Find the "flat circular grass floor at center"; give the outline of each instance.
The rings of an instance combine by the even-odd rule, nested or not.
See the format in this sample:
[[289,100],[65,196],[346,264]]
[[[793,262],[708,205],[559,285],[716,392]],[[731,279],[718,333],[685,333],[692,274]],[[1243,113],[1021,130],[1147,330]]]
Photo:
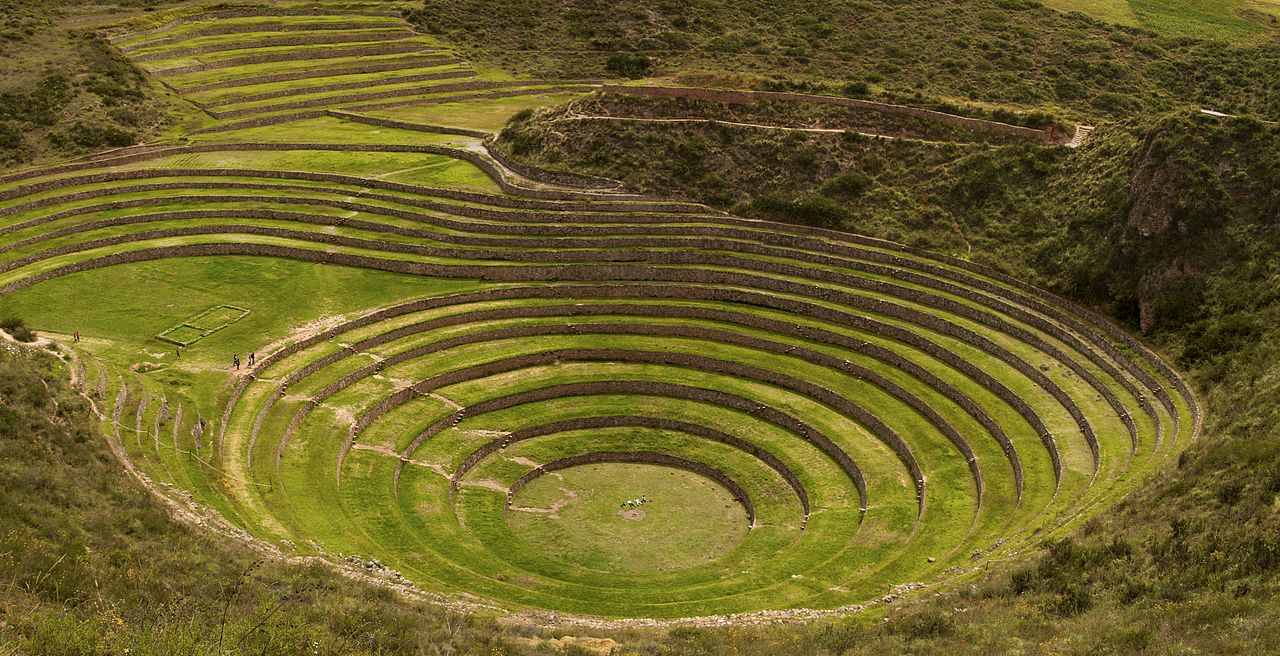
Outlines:
[[[573,467],[537,478],[516,494],[507,520],[516,534],[548,555],[576,565],[602,571],[636,573],[673,571],[709,562],[731,551],[750,532],[745,510],[723,486],[697,474],[669,467],[641,464],[602,463]],[[635,507],[621,507],[627,500],[647,498],[648,502]]]

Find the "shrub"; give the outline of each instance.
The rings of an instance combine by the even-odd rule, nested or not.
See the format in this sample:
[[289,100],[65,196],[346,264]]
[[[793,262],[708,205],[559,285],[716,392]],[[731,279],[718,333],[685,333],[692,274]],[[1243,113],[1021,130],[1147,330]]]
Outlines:
[[49,138],[55,145],[63,148],[78,147],[89,149],[107,147],[122,147],[132,145],[136,142],[136,134],[110,123],[97,123],[77,122],[64,131],[51,134]]
[[61,109],[73,96],[71,85],[66,76],[60,73],[46,73],[29,91],[0,93],[0,119],[7,118],[39,125],[52,125],[57,122]]
[[0,123],[0,149],[15,150],[22,148],[25,142],[21,131],[16,127],[9,123]]
[[850,200],[861,196],[875,184],[874,179],[861,171],[850,169],[839,174],[825,181],[820,188],[820,192],[824,195],[833,198]]
[[632,79],[642,78],[648,75],[652,68],[652,60],[647,56],[631,53],[616,53],[608,58],[605,65],[607,71],[617,76]]
[[755,197],[751,202],[751,208],[755,213],[772,220],[823,227],[837,227],[853,217],[851,212],[840,203],[830,198],[819,195],[808,196],[796,199],[777,192]]
[[1125,114],[1135,110],[1139,104],[1131,97],[1123,94],[1112,92],[1106,92],[1096,95],[1092,100],[1091,105],[1097,110],[1108,114],[1119,115]]
[[952,617],[936,609],[931,608],[920,612],[914,613],[897,618],[889,624],[889,630],[893,633],[905,636],[909,639],[926,639],[944,637],[950,635],[954,630],[955,626]]
[[85,89],[97,95],[109,106],[117,104],[124,100],[134,100],[144,98],[143,92],[135,86],[127,86],[114,79],[92,76],[85,81]]
[[30,328],[26,326],[23,319],[15,317],[0,320],[0,329],[6,332],[18,341],[28,343],[36,341],[36,335]]
[[792,163],[796,168],[803,169],[815,169],[819,164],[821,159],[820,154],[814,146],[805,142],[792,150],[790,158]]
[[1256,340],[1263,327],[1251,314],[1238,313],[1196,323],[1189,331],[1190,334],[1180,360],[1188,366],[1241,349],[1247,344]]
[[1065,590],[1055,596],[1052,606],[1053,611],[1062,616],[1071,616],[1080,614],[1092,607],[1092,599],[1090,591],[1090,586],[1086,584],[1076,583],[1067,586]]
[[524,129],[510,122],[507,128],[502,131],[500,140],[505,143],[510,153],[516,156],[525,156],[537,151],[541,143],[540,137],[531,130]]
[[866,82],[859,81],[855,82],[847,82],[842,88],[843,95],[850,97],[860,98],[868,96],[870,92],[869,86]]
[[117,124],[134,127],[140,126],[142,119],[136,111],[127,107],[116,107],[107,111],[107,116]]
[[9,163],[22,161],[28,158],[29,146],[21,130],[16,126],[7,122],[0,122],[0,163]]

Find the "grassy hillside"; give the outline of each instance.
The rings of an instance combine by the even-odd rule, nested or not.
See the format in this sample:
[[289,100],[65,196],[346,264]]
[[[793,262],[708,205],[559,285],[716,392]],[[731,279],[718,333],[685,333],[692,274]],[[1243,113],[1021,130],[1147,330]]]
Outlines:
[[138,70],[96,34],[91,25],[109,16],[88,17],[71,3],[6,0],[0,6],[5,20],[0,29],[0,136],[0,165],[13,165],[40,158],[82,153],[136,144],[157,131],[168,120],[166,104]]
[[[422,11],[411,16],[423,29],[447,38],[473,57],[516,71],[534,74],[665,76],[692,82],[780,87],[821,85],[835,93],[883,93],[885,97],[917,103],[929,98],[1022,105],[1081,119],[1117,118],[1193,102],[1228,112],[1280,118],[1274,76],[1280,68],[1280,47],[1274,43],[1275,28],[1248,21],[1259,38],[1240,43],[1205,41],[1110,25],[1082,14],[1064,14],[1029,0],[997,0],[793,2],[698,0],[693,2],[575,3],[570,7],[547,0],[523,0],[497,5],[477,0],[427,0]],[[1172,3],[1189,11],[1192,3]]]
[[1116,24],[1143,28],[1163,35],[1215,39],[1227,41],[1247,41],[1265,39],[1275,27],[1280,16],[1280,5],[1273,0],[1184,0],[1168,2],[1145,0],[1046,0],[1046,5],[1064,12],[1078,11]]
[[501,635],[491,621],[406,602],[390,591],[343,579],[324,566],[306,567],[265,560],[246,548],[208,531],[175,522],[156,499],[125,473],[108,450],[90,402],[67,385],[68,367],[46,351],[4,343],[0,356],[0,512],[0,654],[239,654],[520,653],[520,647]]
[[[85,366],[0,342],[0,653],[578,654],[595,648],[636,654],[1265,653],[1280,624],[1280,449],[1273,437],[1280,424],[1280,268],[1280,128],[1250,119],[1213,119],[1190,111],[1195,104],[1276,117],[1277,48],[1234,3],[1212,3],[1237,46],[1108,26],[1016,0],[972,2],[746,3],[427,3],[412,19],[487,62],[547,77],[668,75],[684,82],[808,90],[968,109],[995,118],[1011,103],[1042,117],[1113,118],[1077,151],[929,121],[781,104],[730,106],[589,96],[559,109],[522,111],[493,144],[513,162],[622,180],[630,189],[697,201],[750,217],[844,229],[972,259],[1049,288],[1118,319],[1188,371],[1208,410],[1207,432],[1184,452],[1189,419],[1161,445],[1156,412],[1129,433],[1102,400],[1080,375],[1055,364],[1051,375],[1098,424],[1105,466],[1091,479],[1085,440],[1074,440],[1061,496],[1046,453],[1027,459],[1029,501],[1014,503],[1010,481],[988,469],[984,498],[963,466],[929,469],[928,513],[895,455],[839,412],[804,396],[840,389],[905,427],[925,460],[961,463],[939,426],[954,420],[967,436],[983,429],[956,410],[935,421],[846,374],[868,343],[906,355],[913,331],[877,336],[851,311],[835,332],[761,294],[748,306],[672,277],[652,300],[611,289],[546,295],[532,279],[485,297],[492,283],[421,274],[442,262],[539,270],[569,247],[547,248],[546,237],[573,239],[577,255],[639,276],[697,265],[710,279],[736,268],[796,300],[850,286],[873,291],[902,274],[926,290],[947,281],[919,275],[923,255],[875,244],[839,261],[793,226],[752,224],[684,204],[615,195],[604,206],[550,185],[521,191],[461,160],[503,116],[583,92],[505,77],[434,52],[434,37],[386,32],[399,16],[365,16],[390,57],[391,69],[350,73],[364,49],[312,34],[303,49],[348,53],[343,62],[317,63],[270,40],[212,33],[214,19],[117,41],[213,115],[263,117],[263,126],[201,133],[194,148],[141,156],[116,170],[157,185],[36,175],[49,189],[5,178],[4,283],[105,251],[215,244],[242,255],[147,261],[73,273],[5,297],[3,308],[44,330],[85,332]],[[81,37],[84,15],[37,12],[32,3],[12,5],[9,87],[0,114],[18,137],[10,159],[59,158],[112,145],[67,135],[102,134],[122,144],[164,128],[156,87],[97,38]],[[785,599],[835,607],[858,585],[877,590],[918,575],[937,587],[839,619],[805,625],[539,629],[417,603],[300,560],[266,559],[236,540],[174,520],[110,449],[293,554],[388,553],[411,576],[533,606],[668,616],[763,607]],[[600,484],[549,489],[537,463],[637,446],[704,457],[746,484],[765,526],[738,568],[703,568],[688,580],[652,570],[693,563],[710,539],[655,508],[654,525],[616,524],[611,535],[549,513],[503,522],[505,490],[526,510],[554,512]],[[881,485],[858,543],[839,530],[860,508],[832,462],[762,420],[689,399],[645,405],[623,395],[669,379],[778,404],[833,430]],[[774,470],[728,447],[618,425],[563,428],[559,440],[497,445],[514,425],[533,438],[554,419],[619,409],[736,428],[783,454]],[[773,549],[769,528],[796,529],[800,491],[778,475],[795,465],[819,509],[805,534],[844,549],[826,563]],[[477,412],[462,412],[549,384],[623,378],[640,382],[614,396]],[[389,409],[348,455],[340,440],[357,413],[404,382],[442,375],[457,386]],[[314,329],[316,342],[252,379],[228,369],[228,353],[265,352]],[[655,499],[720,511],[722,552],[747,528],[727,486],[710,496]],[[1011,332],[965,321],[1024,358],[1023,375],[1051,369],[1041,354]],[[1012,508],[1040,518],[1010,539],[1019,559],[969,560],[1013,527]],[[578,229],[576,223],[658,226],[669,240],[651,244]],[[462,299],[361,322],[345,322],[363,310],[450,292]],[[457,501],[444,470],[492,446],[507,454],[479,464]],[[180,350],[153,337],[183,323],[215,329]],[[999,373],[1005,365],[955,335],[944,344]],[[1079,437],[1064,404],[1039,403],[1058,433]],[[342,255],[381,271],[258,255]],[[331,105],[371,113],[360,120],[293,114]],[[450,90],[441,97],[396,73],[419,68]],[[947,400],[913,374],[894,378],[907,393]],[[653,529],[671,532],[664,561],[647,563]],[[539,352],[518,378],[485,367]],[[725,231],[726,240],[692,241],[681,223]],[[1036,434],[1007,411],[1016,442],[1040,447]],[[280,48],[278,61],[237,60],[251,47]],[[437,73],[478,73],[480,86],[457,88]],[[569,540],[586,574],[541,552],[563,552]],[[914,294],[918,300],[974,317],[972,306]],[[629,537],[627,563],[596,547]],[[943,372],[967,393],[990,394],[968,376]],[[226,444],[204,432],[206,419],[228,422]],[[995,440],[978,446],[985,465],[1004,458]],[[591,114],[694,121],[590,121]],[[565,634],[603,639],[571,646],[543,640]],[[610,567],[635,574],[618,594]],[[407,463],[404,495],[386,484]],[[899,564],[866,580],[858,567]],[[1043,395],[1012,372],[1000,381]],[[610,498],[634,493],[620,474]],[[690,474],[678,489],[711,484]],[[807,132],[731,123],[787,124]],[[853,301],[821,296],[830,309]]]
[[1224,120],[1179,111],[1154,120],[1136,119],[1101,128],[1080,151],[1030,144],[997,146],[868,137],[852,133],[812,133],[692,123],[562,120],[591,98],[554,111],[519,116],[498,136],[498,149],[543,166],[612,177],[648,193],[662,190],[748,216],[841,228],[974,259],[1047,286],[1148,331],[1167,323],[1202,335],[1214,301],[1248,305],[1271,300],[1214,279],[1221,267],[1239,288],[1262,273],[1248,268],[1278,246],[1274,233],[1280,127],[1245,119]]

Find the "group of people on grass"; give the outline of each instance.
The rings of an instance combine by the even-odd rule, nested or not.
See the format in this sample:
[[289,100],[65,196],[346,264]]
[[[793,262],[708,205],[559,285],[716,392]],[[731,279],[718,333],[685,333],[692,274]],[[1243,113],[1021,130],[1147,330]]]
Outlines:
[[649,501],[647,495],[636,499],[632,499],[624,501],[620,505],[621,508],[634,508],[648,503]]
[[[257,355],[255,351],[248,355],[248,366],[253,366],[257,360]],[[173,351],[174,358],[182,361],[182,347],[178,346]],[[237,354],[232,356],[232,366],[238,370],[239,370],[239,354]],[[72,340],[78,342],[79,342],[79,331],[77,331],[72,333]]]

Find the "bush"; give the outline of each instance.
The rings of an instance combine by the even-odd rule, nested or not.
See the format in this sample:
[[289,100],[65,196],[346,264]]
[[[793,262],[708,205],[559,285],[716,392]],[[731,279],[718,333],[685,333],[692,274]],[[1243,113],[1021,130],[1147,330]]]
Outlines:
[[1108,114],[1117,115],[1121,115],[1129,113],[1136,110],[1140,105],[1137,101],[1130,96],[1113,92],[1105,92],[1097,95],[1092,99],[1091,104],[1094,109]]
[[7,122],[0,122],[0,163],[14,163],[26,160],[29,156],[29,145],[22,131],[16,126]]
[[16,127],[9,123],[0,123],[0,149],[11,150],[17,150],[22,148],[25,143],[22,132]]
[[618,53],[609,57],[605,65],[607,71],[617,76],[632,79],[642,78],[648,75],[652,68],[652,60],[647,56],[631,53]]
[[33,331],[25,325],[24,319],[15,317],[0,320],[0,330],[3,330],[18,341],[27,343],[34,342],[37,337]]
[[866,82],[859,81],[855,82],[847,82],[842,88],[843,95],[856,98],[862,98],[868,96],[870,92],[869,86]]
[[944,637],[950,635],[954,630],[955,626],[952,617],[936,609],[928,609],[921,612],[914,613],[897,618],[889,624],[889,630],[893,633],[903,635],[910,639],[926,639]]
[[852,217],[851,212],[840,203],[830,198],[819,195],[808,196],[796,199],[777,192],[755,197],[751,202],[751,210],[765,218],[777,221],[823,227],[839,227]]
[[63,132],[53,133],[49,138],[55,145],[63,148],[78,147],[89,149],[108,147],[121,147],[133,145],[136,141],[136,134],[110,123],[97,123],[77,122]]
[[823,195],[833,198],[850,200],[861,196],[875,184],[874,179],[861,171],[850,169],[831,178],[822,184],[820,191]]
[[522,129],[514,123],[509,123],[507,128],[502,131],[500,140],[507,145],[508,152],[515,156],[525,156],[537,151],[541,143],[540,137],[532,130]]
[[1051,609],[1061,616],[1072,616],[1080,614],[1092,607],[1092,599],[1089,585],[1079,583],[1066,586],[1065,590],[1055,596]]
[[57,122],[61,108],[73,98],[72,87],[67,77],[60,73],[46,73],[29,91],[0,93],[0,119],[11,119],[44,126],[51,125]]

